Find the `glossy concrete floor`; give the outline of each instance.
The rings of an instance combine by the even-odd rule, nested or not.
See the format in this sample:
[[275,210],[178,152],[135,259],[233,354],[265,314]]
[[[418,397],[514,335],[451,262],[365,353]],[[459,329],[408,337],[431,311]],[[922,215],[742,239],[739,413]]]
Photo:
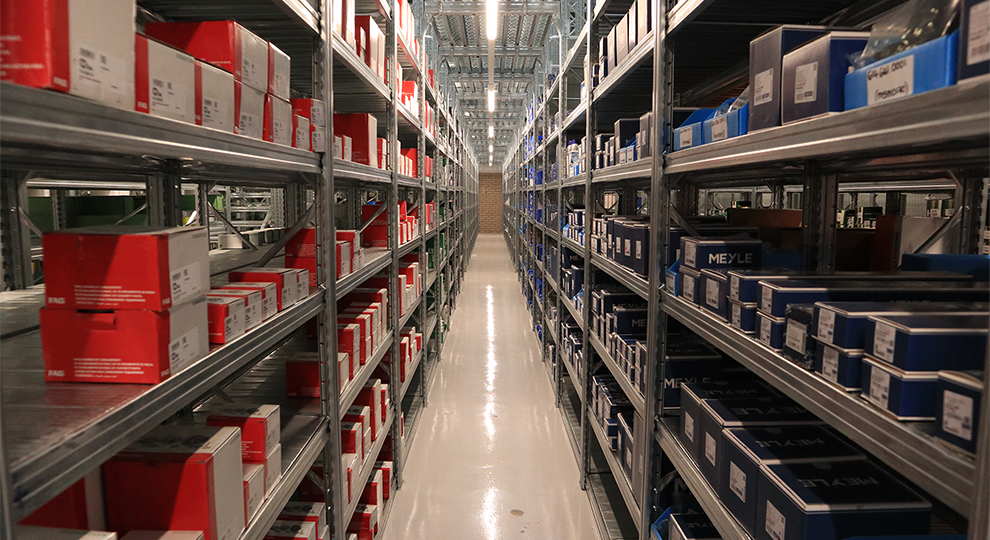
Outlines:
[[598,536],[587,494],[579,488],[579,471],[559,410],[555,408],[551,385],[510,258],[502,235],[479,235],[452,321],[451,329],[427,407],[423,410],[404,472],[404,478],[382,536],[386,540],[554,539],[597,540]]

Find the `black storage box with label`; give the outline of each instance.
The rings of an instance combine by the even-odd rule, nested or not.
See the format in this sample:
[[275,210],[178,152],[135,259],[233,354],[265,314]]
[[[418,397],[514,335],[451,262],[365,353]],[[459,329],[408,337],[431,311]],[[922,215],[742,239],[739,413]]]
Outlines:
[[701,417],[703,413],[702,402],[708,399],[775,397],[779,396],[776,390],[761,381],[755,380],[731,380],[700,383],[686,383],[681,385],[681,419],[679,437],[691,455],[698,461],[698,442],[701,438]]
[[858,32],[839,31],[831,32],[808,43],[783,56],[782,65],[781,104],[781,120],[783,124],[830,113],[844,111],[844,81],[850,65],[848,59],[851,55],[862,52],[869,38],[869,32]]
[[706,268],[718,269],[760,267],[762,258],[762,242],[757,239],[734,237],[711,238],[707,237],[681,237],[681,262],[683,266],[699,270]]
[[944,281],[895,281],[879,279],[861,281],[803,280],[769,281],[761,282],[760,311],[776,317],[784,317],[787,305],[799,303],[813,303],[823,301],[969,301],[986,298],[990,291],[990,286],[984,282]]
[[921,314],[902,316],[873,316],[868,318],[864,340],[866,353],[904,370],[915,371],[962,370],[980,369],[984,367],[990,322],[990,314],[964,314],[950,315]]
[[824,34],[828,31],[825,27],[813,26],[784,25],[773,29],[755,38],[750,44],[749,86],[751,91],[748,128],[749,132],[781,125],[781,100],[781,72],[783,56],[798,47]]
[[990,0],[965,0],[961,3],[960,36],[959,67],[958,76],[960,80],[986,74],[990,69]]
[[757,303],[744,303],[732,298],[728,299],[730,316],[729,321],[732,326],[746,333],[755,333],[757,328]]
[[869,316],[894,316],[926,313],[937,314],[951,314],[963,312],[972,313],[981,313],[990,312],[990,304],[986,303],[956,302],[952,303],[942,302],[817,302],[815,306],[814,326],[816,335],[821,341],[846,349],[865,349],[865,335]]
[[699,303],[707,310],[723,320],[727,320],[729,314],[727,297],[728,289],[727,269],[712,269],[706,268],[701,271],[701,282],[699,286],[699,292],[702,296]]
[[805,369],[812,370],[814,366],[815,341],[813,337],[814,329],[812,325],[813,313],[813,306],[809,304],[791,304],[787,309],[785,318],[787,319],[782,350],[784,355]]
[[814,370],[826,380],[835,384],[848,391],[859,391],[861,387],[861,367],[864,351],[860,349],[856,350],[843,349],[823,342],[819,338],[815,338],[816,342],[814,362]]
[[963,450],[975,454],[980,423],[980,409],[982,400],[984,371],[938,371],[936,402],[936,435],[941,439]]
[[900,421],[933,421],[936,413],[937,372],[907,371],[901,370],[882,361],[867,356],[862,359],[861,372],[861,386],[862,396],[878,407],[889,412]]

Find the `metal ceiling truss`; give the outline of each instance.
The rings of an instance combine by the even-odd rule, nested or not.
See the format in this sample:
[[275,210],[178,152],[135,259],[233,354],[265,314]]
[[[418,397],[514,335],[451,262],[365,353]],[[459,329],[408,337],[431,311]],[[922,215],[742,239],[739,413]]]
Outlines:
[[[485,13],[486,3],[482,1],[427,1],[426,6],[427,13],[435,15],[475,15]],[[557,1],[507,2],[499,2],[498,9],[499,14],[557,14],[559,9]]]
[[[440,55],[444,57],[481,56],[482,57],[488,55],[488,48],[486,44],[485,46],[445,46],[440,49]],[[535,46],[495,46],[495,56],[515,56],[538,57],[542,56],[544,51],[543,47]]]

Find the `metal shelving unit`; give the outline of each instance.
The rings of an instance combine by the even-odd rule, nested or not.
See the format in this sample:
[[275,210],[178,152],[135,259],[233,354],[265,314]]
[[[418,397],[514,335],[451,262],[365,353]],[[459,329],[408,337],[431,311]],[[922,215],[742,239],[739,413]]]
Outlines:
[[[283,476],[241,536],[243,540],[262,538],[286,502],[319,459],[328,464],[320,481],[327,494],[327,511],[334,538],[343,538],[358,496],[347,505],[341,485],[340,419],[387,354],[398,359],[399,331],[412,320],[426,322],[423,351],[415,357],[405,383],[390,385],[393,407],[368,459],[352,481],[366,480],[387,438],[395,451],[394,481],[400,487],[404,450],[399,423],[403,397],[415,396],[425,407],[430,379],[442,352],[442,341],[477,232],[477,164],[453,113],[451,99],[427,85],[424,46],[417,55],[398,37],[395,0],[357,0],[360,13],[374,13],[388,40],[386,58],[399,60],[407,79],[419,83],[421,99],[410,108],[400,104],[394,73],[386,84],[322,18],[330,9],[330,0],[211,0],[138,0],[146,14],[166,20],[235,19],[292,56],[292,96],[322,99],[330,112],[370,112],[379,118],[380,134],[392,142],[391,155],[398,155],[398,143],[434,160],[432,176],[427,177],[422,157],[413,176],[126,110],[116,109],[68,95],[0,82],[0,157],[2,161],[4,290],[0,295],[2,356],[0,369],[3,400],[0,406],[0,537],[9,538],[14,524],[161,422],[183,422],[192,407],[213,400],[284,402],[283,359],[303,350],[318,350],[325,378],[319,399],[283,404]],[[216,186],[228,195],[243,188],[263,195],[265,205],[236,203],[222,212],[266,213],[265,225],[285,229],[316,225],[319,285],[308,296],[227,345],[212,347],[207,357],[158,385],[45,384],[36,312],[43,302],[44,285],[35,285],[35,270],[43,261],[28,206],[28,190],[48,190],[56,209],[68,193],[129,193],[148,202],[131,216],[146,214],[147,224],[165,227],[210,222],[227,233],[248,223],[239,217],[218,221],[208,211]],[[387,277],[390,298],[396,298],[401,258],[419,253],[424,293],[401,317],[396,308],[388,316],[389,331],[368,361],[339,392],[335,360],[337,302],[375,276]],[[387,248],[365,248],[364,265],[338,280],[329,269],[335,269],[334,230],[360,228],[361,204],[371,201],[386,205],[389,228]],[[222,286],[229,271],[258,264],[283,265],[282,243],[248,249],[211,251],[211,282]],[[434,201],[448,219],[428,232],[424,214],[415,238],[399,246],[396,206],[403,199],[413,208]],[[442,237],[446,247],[431,276],[424,258]],[[436,112],[438,134],[427,133],[423,120],[427,100]],[[316,317],[318,339],[303,339],[303,325]],[[427,21],[422,0],[411,3],[419,22]],[[183,207],[182,197],[195,193],[196,212]],[[399,381],[399,364],[392,361],[388,378]],[[426,24],[418,24],[415,39],[422,45]],[[55,228],[69,227],[63,216],[56,214]],[[327,134],[333,134],[332,114],[327,115]],[[443,304],[427,306],[426,293]]]
[[[927,426],[895,421],[861,399],[843,392],[701,309],[663,290],[671,226],[712,207],[714,193],[751,193],[776,208],[800,208],[803,212],[803,266],[824,273],[834,269],[836,232],[833,223],[839,198],[861,194],[955,192],[958,211],[953,241],[960,252],[976,253],[983,233],[990,143],[990,75],[962,81],[954,86],[871,107],[815,118],[677,152],[666,146],[674,107],[712,107],[745,88],[750,40],[777,24],[818,24],[864,28],[898,3],[873,0],[800,4],[775,0],[745,9],[727,0],[653,1],[653,28],[594,88],[580,87],[594,75],[582,67],[585,54],[596,64],[599,41],[631,6],[626,0],[604,0],[590,9],[582,2],[563,1],[557,22],[560,58],[525,120],[520,120],[510,154],[503,163],[504,235],[526,296],[533,301],[534,323],[549,329],[548,308],[571,315],[584,332],[581,366],[571,366],[558,349],[557,370],[551,370],[558,404],[583,473],[580,485],[588,490],[603,537],[620,537],[614,518],[624,516],[634,523],[640,540],[651,538],[650,525],[665,508],[658,508],[654,489],[669,472],[679,474],[724,538],[749,539],[675,437],[677,418],[663,415],[662,390],[668,319],[683,325],[805,407],[870,454],[871,458],[904,476],[936,503],[937,516],[965,530],[968,518],[970,538],[982,538],[987,532],[986,503],[990,466],[982,461],[990,450],[987,433],[981,434],[979,460],[936,442]],[[589,295],[598,281],[615,282],[642,298],[649,308],[644,393],[633,386],[597,335],[590,332]],[[643,489],[635,493],[613,462],[589,454],[606,443],[587,407],[591,376],[611,372],[645,425],[633,434],[656,443],[658,451],[635,457],[635,469],[647,471]],[[596,213],[648,216],[652,261],[644,277],[591,249],[591,216]],[[609,132],[615,119],[635,116],[654,110],[648,158],[596,170],[593,163],[595,134]],[[559,273],[549,259],[565,247],[582,258],[586,308],[580,313],[560,292]],[[568,210],[587,209],[584,246],[561,234]],[[583,171],[575,175],[568,166],[567,141],[589,140]],[[607,497],[604,479],[615,482],[622,497]],[[552,329],[544,347],[557,346],[558,329]],[[534,294],[536,279],[543,280],[543,299]],[[543,244],[543,261],[536,258],[535,245]]]

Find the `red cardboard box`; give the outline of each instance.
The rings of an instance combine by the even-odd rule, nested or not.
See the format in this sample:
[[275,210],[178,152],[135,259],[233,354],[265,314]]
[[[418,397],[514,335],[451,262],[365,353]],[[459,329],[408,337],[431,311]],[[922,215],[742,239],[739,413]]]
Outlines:
[[292,109],[291,104],[287,101],[270,94],[266,94],[265,101],[263,132],[263,140],[286,146],[292,146],[293,139],[292,122]]
[[353,142],[352,157],[353,161],[374,167],[378,165],[377,150],[377,144],[378,124],[375,116],[368,113],[352,113],[348,114],[334,113],[333,122],[334,136],[350,136]]
[[267,42],[234,21],[206,21],[204,22],[150,22],[145,25],[145,32],[148,36],[182,49],[193,56],[223,69],[233,74],[235,80],[248,85],[264,93],[268,87],[269,48]]
[[263,319],[267,319],[275,315],[278,310],[279,287],[277,283],[264,281],[260,282],[246,282],[232,282],[220,288],[223,290],[233,290],[258,291],[262,293],[262,313]]
[[310,293],[310,286],[316,286],[316,282],[315,259],[313,262],[313,270],[311,273],[307,265],[298,265],[291,268],[296,273],[296,301],[298,302],[307,298]]
[[355,405],[361,405],[369,407],[373,411],[372,416],[374,421],[372,424],[372,438],[377,440],[378,436],[383,430],[385,419],[381,405],[381,381],[377,379],[367,381],[360,391],[354,402]]
[[273,44],[268,42],[268,78],[267,93],[286,101],[290,99],[290,70],[291,64],[289,56],[283,52]]
[[301,229],[286,242],[285,247],[285,254],[297,257],[316,257],[316,229],[311,227],[306,227]]
[[387,416],[387,412],[390,402],[388,396],[388,389],[389,385],[383,382],[380,386],[381,412],[381,418],[384,420]]
[[364,453],[360,454],[363,461],[367,456],[367,452],[371,449],[375,431],[375,423],[374,412],[370,407],[354,405],[349,408],[342,420],[345,422],[353,422],[361,425],[363,440]]
[[317,540],[316,526],[312,523],[295,521],[284,521],[280,520],[273,523],[262,540]]
[[364,428],[360,422],[341,422],[341,447],[343,453],[356,453],[363,458],[366,454],[367,450],[364,445]]
[[320,367],[318,357],[314,356],[301,356],[285,361],[286,393],[287,397],[311,397],[316,398],[320,397]]
[[316,126],[325,126],[326,122],[326,111],[324,103],[320,100],[308,98],[297,98],[291,100],[294,113],[304,117],[310,121],[311,125]]
[[189,55],[172,47],[138,34],[135,37],[135,111],[189,123],[195,123],[196,97],[196,69],[194,59]]
[[23,85],[65,92],[128,110],[134,106],[134,68],[135,0],[109,0],[98,2],[87,0],[45,0],[23,1],[10,0],[0,4],[0,79]]
[[376,148],[378,160],[377,167],[384,170],[389,169],[389,144],[387,140],[382,138],[377,138]]
[[355,45],[355,28],[354,24],[355,18],[355,5],[354,0],[332,0],[333,20],[333,29],[341,38],[353,48]]
[[[371,314],[345,314],[343,315],[338,315],[338,329],[343,325],[359,324],[360,328],[360,339],[361,343],[360,360],[360,365],[364,365],[373,356],[375,347],[373,318]],[[340,352],[347,352],[343,348]]]
[[391,489],[391,480],[393,464],[391,461],[377,461],[374,468],[382,472],[383,488],[383,498],[387,501],[390,497],[392,492]]
[[104,466],[109,529],[123,533],[134,529],[155,530],[202,530],[206,540],[237,538],[245,526],[240,434],[236,428],[200,426],[159,426],[112,458]]
[[248,331],[260,325],[263,321],[263,292],[259,290],[243,290],[221,289],[213,289],[208,293],[208,297],[231,297],[243,299],[244,307],[244,312],[245,330]]
[[326,524],[326,505],[317,503],[296,502],[290,501],[283,507],[282,511],[278,517],[278,520],[285,521],[299,521],[311,523],[315,526],[318,531],[322,531]]
[[207,301],[201,296],[198,300],[164,311],[124,310],[100,312],[44,308],[40,310],[41,339],[45,366],[45,380],[50,381],[156,384],[169,378],[205,356],[209,351],[207,331]]
[[202,297],[209,289],[208,235],[205,227],[188,227],[176,228],[97,226],[49,232],[43,236],[46,293],[46,307],[63,309],[95,309],[162,310]]
[[267,456],[280,442],[280,409],[278,405],[263,404],[259,405],[229,403],[208,409],[209,415],[206,421],[206,425],[218,427],[228,426],[241,428],[242,461],[252,463],[262,463],[266,460]]
[[237,126],[237,120],[234,113],[235,105],[235,93],[233,75],[208,63],[203,62],[197,59],[195,63],[195,124],[219,130],[228,133],[234,133]]
[[313,151],[312,146],[310,133],[311,127],[309,120],[297,114],[293,114],[293,147]]
[[244,463],[242,468],[243,472],[244,497],[245,505],[245,517],[246,523],[250,523],[250,521],[257,512],[265,498],[264,477],[264,465],[255,463]]
[[359,504],[356,509],[351,521],[347,529],[347,533],[357,534],[359,540],[374,540],[377,534],[378,526],[378,507],[375,505],[365,505]]
[[98,467],[70,486],[19,522],[18,526],[35,526],[65,529],[88,530],[106,530],[102,475]]
[[353,247],[351,243],[346,241],[336,241],[336,252],[337,278],[339,279],[352,273],[353,257]]
[[308,287],[317,287],[317,266],[316,259],[312,257],[298,257],[286,254],[285,257],[286,266],[289,268],[307,270],[306,285],[307,289],[303,292],[304,296],[308,296]]
[[385,37],[381,29],[373,17],[365,15],[355,17],[355,28],[363,31],[363,43],[359,43],[359,47],[363,49],[365,53],[364,59],[368,67],[377,74],[380,80],[384,80],[384,59]]
[[265,107],[265,93],[235,80],[234,84],[235,98],[234,108],[235,126],[235,133],[263,141],[264,131]]
[[246,316],[244,302],[242,298],[207,295],[208,313],[208,327],[209,343],[224,344],[243,335],[246,330]]
[[376,505],[380,506],[384,505],[383,488],[383,476],[381,470],[375,470],[372,476],[365,486],[361,499],[361,504]]
[[338,351],[349,354],[352,360],[347,379],[348,380],[354,377],[354,372],[357,367],[366,363],[366,359],[362,357],[362,351],[361,344],[363,343],[361,325],[357,324],[348,324],[342,325],[338,324]]
[[297,278],[295,272],[288,268],[259,268],[255,267],[230,272],[228,276],[232,284],[236,282],[247,282],[251,283],[266,282],[276,283],[277,295],[277,310],[281,311],[295,303],[297,299]]

